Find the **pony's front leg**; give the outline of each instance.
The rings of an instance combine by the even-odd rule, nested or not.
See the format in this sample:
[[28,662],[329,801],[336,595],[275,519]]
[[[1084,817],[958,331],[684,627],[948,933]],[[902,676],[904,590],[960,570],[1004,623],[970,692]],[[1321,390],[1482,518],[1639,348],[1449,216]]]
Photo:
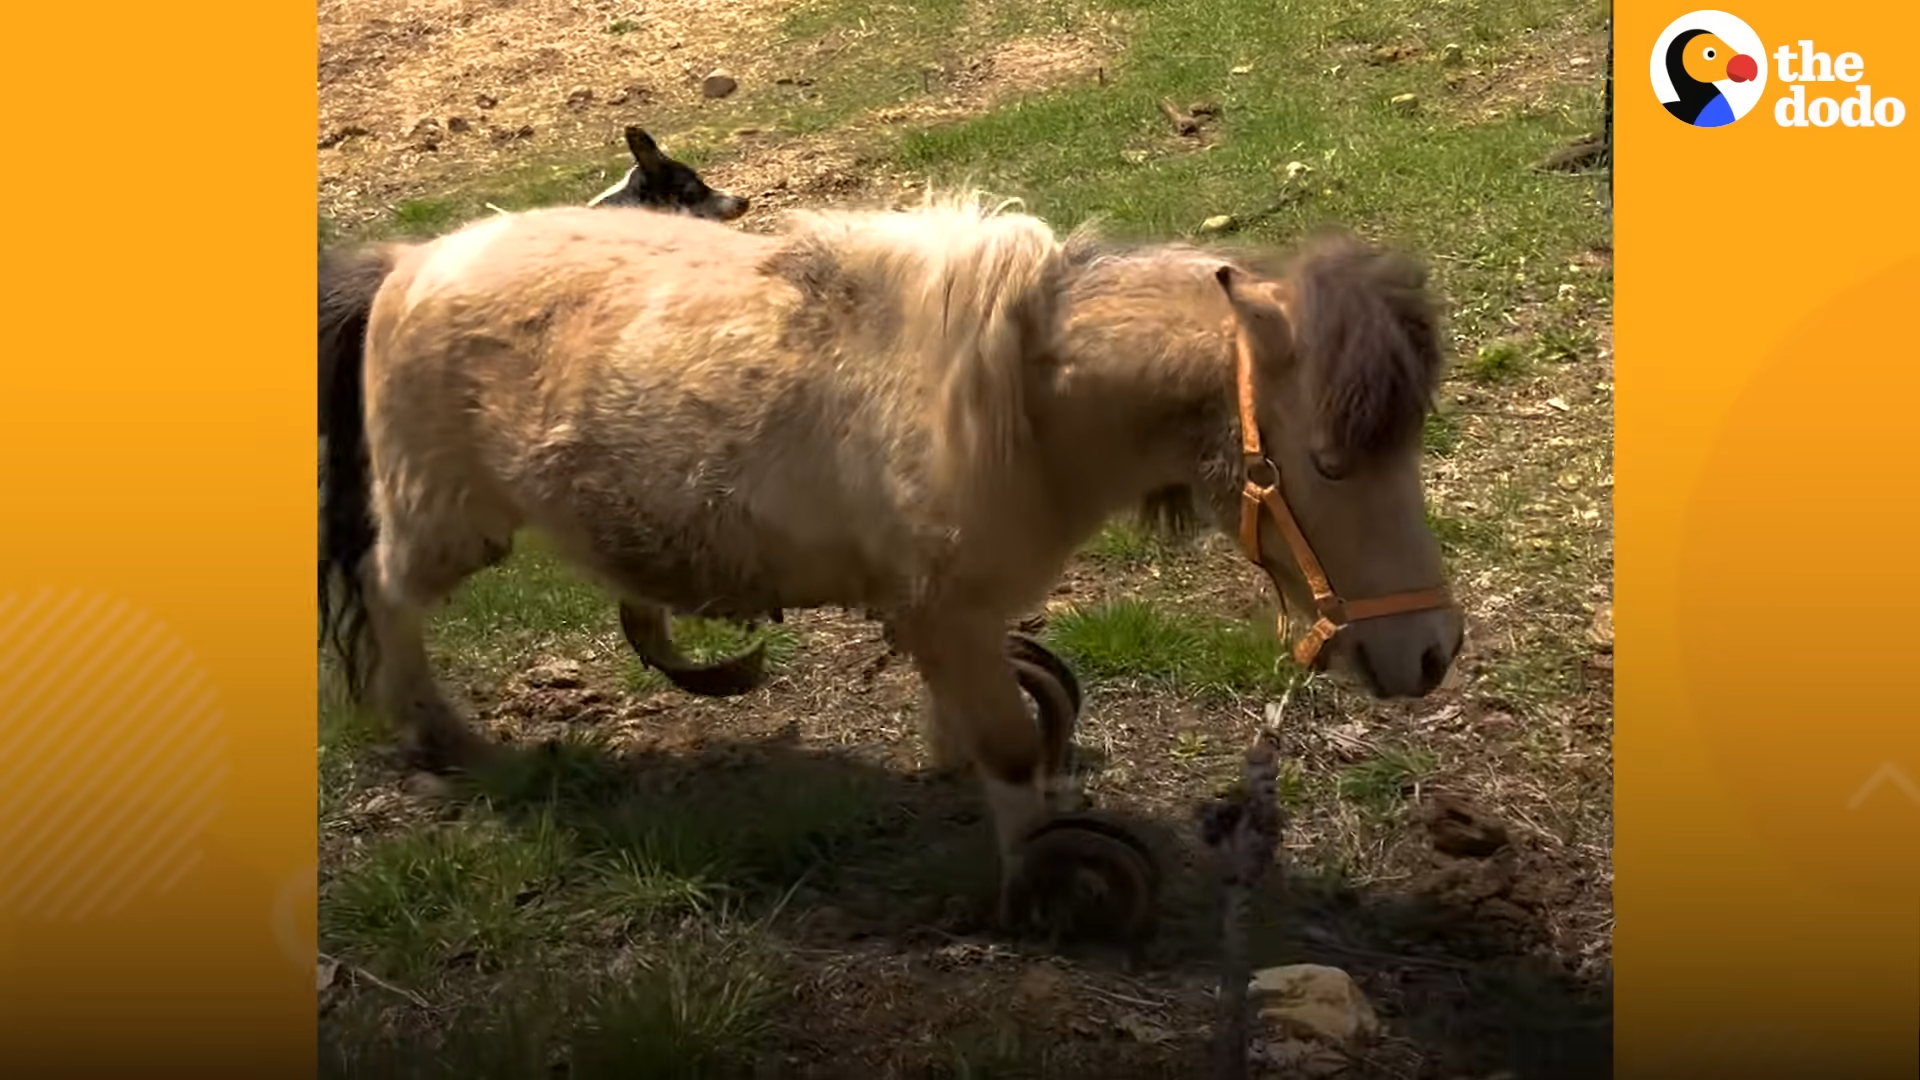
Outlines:
[[1030,714],[1018,680],[1006,657],[1003,628],[999,620],[947,618],[935,626],[894,625],[895,636],[917,666],[931,698],[931,741],[943,765],[970,765],[981,775],[1002,861],[1004,883],[1016,876],[1023,840],[1048,814],[1044,740]]

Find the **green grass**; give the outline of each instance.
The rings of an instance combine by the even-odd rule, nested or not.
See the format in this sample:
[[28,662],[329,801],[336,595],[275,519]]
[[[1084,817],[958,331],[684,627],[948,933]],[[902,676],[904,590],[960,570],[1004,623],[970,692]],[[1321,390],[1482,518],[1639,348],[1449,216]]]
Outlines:
[[[662,943],[623,977],[567,978],[550,971],[521,980],[497,999],[452,1004],[438,1013],[428,1031],[396,1031],[369,999],[358,999],[321,1021],[320,1076],[330,1078],[398,1076],[452,1080],[516,1080],[553,1074],[557,1062],[576,1080],[613,1080],[639,1076],[689,1080],[746,1074],[772,1031],[782,996],[782,959],[750,923],[728,930],[699,927],[681,931]],[[350,1031],[352,1038],[328,1037]]]
[[1151,564],[1154,560],[1166,554],[1166,545],[1142,525],[1129,521],[1120,520],[1109,523],[1084,546],[1082,554],[1097,564],[1114,569],[1137,568]]
[[1450,555],[1475,554],[1484,556],[1498,551],[1502,540],[1501,530],[1495,521],[1476,516],[1461,516],[1435,511],[1430,508],[1427,515],[1427,524],[1441,544],[1443,550]]
[[1374,811],[1383,811],[1401,802],[1413,789],[1416,784],[1432,772],[1436,764],[1431,755],[1416,749],[1384,749],[1374,758],[1343,770],[1338,776],[1338,792],[1343,799]]
[[529,955],[533,948],[556,939],[558,928],[548,906],[552,892],[565,884],[570,856],[560,831],[548,820],[529,830],[510,830],[497,824],[460,824],[396,836],[378,843],[364,858],[329,882],[321,908],[322,941],[340,954],[403,981],[414,981],[457,960],[484,970],[501,970]]
[[1533,369],[1528,354],[1519,342],[1511,340],[1496,340],[1484,344],[1474,353],[1466,374],[1474,381],[1485,384],[1494,384],[1510,382],[1525,376]]
[[[1392,95],[1408,90],[1433,103],[1448,98],[1437,45],[1444,40],[1499,40],[1553,20],[1565,9],[1542,2],[1430,4],[1270,4],[1243,0],[1177,0],[1138,7],[1135,43],[1106,86],[1083,86],[1030,98],[965,123],[906,133],[897,152],[907,166],[950,176],[967,175],[1021,195],[1041,214],[1068,225],[1098,214],[1116,231],[1145,234],[1191,233],[1210,214],[1231,213],[1247,221],[1254,238],[1282,239],[1327,222],[1354,224],[1444,259],[1438,269],[1457,304],[1456,327],[1471,336],[1495,326],[1511,303],[1534,293],[1527,269],[1561,264],[1564,255],[1605,234],[1590,209],[1591,185],[1533,173],[1525,165],[1590,125],[1600,102],[1570,90],[1545,110],[1521,111],[1489,123],[1452,115],[1440,106],[1409,115],[1387,106]],[[1171,151],[1156,104],[1163,96],[1180,102],[1212,97],[1224,106],[1219,143],[1202,153]],[[1328,77],[1330,45],[1401,40],[1417,24],[1432,54],[1406,63],[1376,67],[1347,58],[1338,77]],[[1304,198],[1279,199],[1279,172],[1294,159],[1315,169]],[[1606,9],[1597,4],[1586,17],[1596,28]]]
[[1430,413],[1424,421],[1422,435],[1423,448],[1429,455],[1440,458],[1450,457],[1458,445],[1460,437],[1460,422],[1454,414],[1444,408],[1439,408]]
[[1277,693],[1285,688],[1295,669],[1284,645],[1266,625],[1226,617],[1179,612],[1144,600],[1124,599],[1069,609],[1052,618],[1046,633],[1049,643],[1067,656],[1084,678],[1091,680],[1133,680],[1209,697]]

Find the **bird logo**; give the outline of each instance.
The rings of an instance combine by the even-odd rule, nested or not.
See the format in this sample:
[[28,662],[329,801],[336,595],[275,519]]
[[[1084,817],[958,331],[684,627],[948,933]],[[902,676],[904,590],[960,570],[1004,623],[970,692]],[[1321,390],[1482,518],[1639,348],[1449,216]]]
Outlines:
[[1682,122],[1698,128],[1718,128],[1733,124],[1757,103],[1765,76],[1764,51],[1755,35],[1738,19],[1724,12],[1693,12],[1671,24],[1654,51],[1653,80],[1666,111]]

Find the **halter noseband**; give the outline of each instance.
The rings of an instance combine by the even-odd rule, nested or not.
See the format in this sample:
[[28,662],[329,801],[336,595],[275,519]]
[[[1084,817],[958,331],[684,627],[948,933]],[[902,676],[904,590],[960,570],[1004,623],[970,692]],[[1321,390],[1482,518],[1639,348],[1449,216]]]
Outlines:
[[[1311,669],[1325,644],[1342,628],[1354,621],[1453,606],[1445,587],[1401,592],[1374,598],[1344,600],[1334,592],[1325,573],[1298,524],[1281,490],[1279,469],[1264,452],[1254,407],[1252,342],[1242,321],[1236,312],[1235,323],[1238,410],[1242,437],[1243,475],[1242,509],[1239,541],[1249,560],[1266,570],[1260,538],[1260,518],[1263,507],[1278,526],[1312,594],[1318,618],[1292,651],[1300,666]],[[1277,627],[1284,638],[1286,629],[1285,594],[1278,579],[1267,570],[1284,607]]]

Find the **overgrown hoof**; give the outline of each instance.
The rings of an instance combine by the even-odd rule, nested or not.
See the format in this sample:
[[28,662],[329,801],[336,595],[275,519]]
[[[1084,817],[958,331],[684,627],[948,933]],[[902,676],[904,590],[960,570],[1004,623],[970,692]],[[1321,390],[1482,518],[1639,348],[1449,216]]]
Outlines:
[[1069,771],[1075,731],[1079,714],[1078,701],[1073,684],[1061,680],[1050,667],[1010,654],[1009,659],[1021,688],[1035,706],[1035,716],[1042,735],[1045,773],[1051,777],[1065,776]]
[[1057,680],[1070,699],[1072,715],[1077,719],[1084,707],[1082,687],[1071,667],[1060,657],[1030,634],[1015,630],[1007,633],[1007,652],[1012,659],[1044,669]]
[[738,655],[706,664],[693,663],[681,656],[673,645],[664,614],[657,611],[644,611],[622,602],[619,606],[619,616],[623,634],[631,649],[650,667],[658,671],[676,688],[698,696],[715,698],[740,696],[759,688],[765,681],[766,642],[762,639]]
[[1091,811],[1053,816],[1028,834],[1019,852],[1016,868],[1003,885],[1000,916],[1004,927],[1016,933],[1040,933],[1057,944],[1069,941],[1090,941],[1136,949],[1152,936],[1156,927],[1161,875],[1157,862],[1145,843],[1117,821]]

